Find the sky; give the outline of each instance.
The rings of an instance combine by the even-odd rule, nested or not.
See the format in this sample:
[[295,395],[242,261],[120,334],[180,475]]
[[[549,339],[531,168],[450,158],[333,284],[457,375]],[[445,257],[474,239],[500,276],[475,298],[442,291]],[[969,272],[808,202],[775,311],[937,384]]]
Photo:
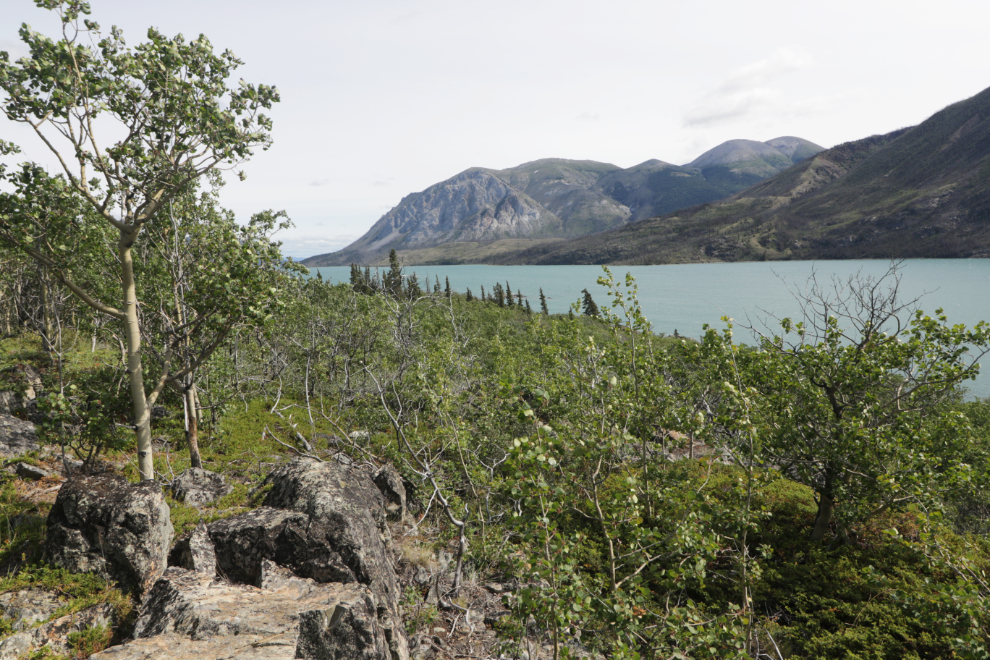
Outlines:
[[[172,0],[168,3],[91,0],[92,16],[105,29],[117,24],[131,45],[141,42],[152,25],[167,34],[206,35],[218,50],[230,49],[246,63],[234,74],[250,82],[276,85],[282,98],[272,113],[274,145],[245,163],[246,182],[229,176],[221,200],[241,221],[264,209],[286,210],[296,226],[280,234],[284,253],[297,259],[333,251],[357,239],[404,197],[474,166],[505,168],[542,158],[588,159],[629,167],[653,158],[681,165],[726,140],[800,136],[825,147],[919,123],[945,106],[974,95],[990,85],[990,42],[984,33],[990,21],[990,4],[983,0],[834,0],[824,3],[766,0],[697,0],[690,2],[663,0],[498,0]],[[54,37],[58,23],[30,0],[5,0],[0,20],[0,47],[15,59],[27,54],[17,37],[21,23]],[[26,158],[50,163],[37,138],[0,118],[0,137],[20,144]]]

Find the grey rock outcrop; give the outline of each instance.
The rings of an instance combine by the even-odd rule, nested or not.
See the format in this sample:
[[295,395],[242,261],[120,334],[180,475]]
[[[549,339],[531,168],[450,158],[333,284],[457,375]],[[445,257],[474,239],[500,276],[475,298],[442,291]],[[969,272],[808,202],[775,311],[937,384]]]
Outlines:
[[23,462],[18,462],[15,467],[15,473],[20,477],[27,480],[39,480],[51,475],[50,473],[42,468]]
[[50,618],[61,604],[57,596],[49,591],[33,589],[0,593],[0,614],[9,621],[14,631],[22,631],[32,627]]
[[140,594],[149,590],[165,569],[173,531],[168,508],[159,485],[151,480],[132,485],[120,475],[102,474],[73,477],[62,486],[48,517],[45,554],[50,562],[74,572],[90,572],[105,574],[119,582],[124,588]]
[[212,523],[209,527],[209,534],[216,550],[218,573],[235,582],[260,586],[263,561],[267,559],[289,568],[299,576],[311,578],[318,582],[333,582],[348,583],[361,581],[335,546],[333,537],[323,525],[303,513],[263,506],[252,511]]
[[389,518],[403,519],[406,512],[406,489],[401,476],[392,465],[384,465],[374,474],[373,481],[384,497],[386,510]]
[[0,415],[0,456],[5,457],[19,456],[28,452],[39,450],[39,446],[35,425],[31,422],[23,420],[7,415]]
[[374,595],[365,585],[321,584],[298,578],[285,578],[268,589],[218,582],[203,574],[170,567],[145,599],[135,629],[134,640],[91,656],[98,659],[131,660],[234,658],[249,660],[288,660],[293,657],[310,660],[408,660],[408,651],[389,642],[390,632],[379,624],[380,609]]
[[209,536],[209,531],[205,523],[200,522],[190,534],[178,540],[169,555],[169,565],[178,567],[212,576],[217,574],[217,565],[215,547]]
[[334,462],[322,463],[306,459],[297,459],[271,472],[266,481],[273,486],[264,499],[264,506],[305,513],[309,518],[311,525],[316,525],[325,543],[337,553],[359,583],[368,585],[376,595],[398,613],[399,592],[393,568],[388,558],[383,540],[386,524],[385,498],[368,473],[363,469]]
[[0,414],[6,415],[10,415],[24,407],[21,397],[17,393],[9,391],[0,391]]
[[82,631],[92,627],[109,625],[112,623],[113,609],[110,605],[100,604],[76,613],[64,616],[31,629],[25,630],[0,641],[0,660],[14,660],[23,657],[31,651],[46,646],[54,653],[66,653],[68,649],[67,642],[69,634]]
[[210,504],[233,491],[233,487],[225,483],[224,477],[219,474],[199,468],[189,468],[178,475],[172,483],[171,486],[175,499],[191,506],[198,507]]

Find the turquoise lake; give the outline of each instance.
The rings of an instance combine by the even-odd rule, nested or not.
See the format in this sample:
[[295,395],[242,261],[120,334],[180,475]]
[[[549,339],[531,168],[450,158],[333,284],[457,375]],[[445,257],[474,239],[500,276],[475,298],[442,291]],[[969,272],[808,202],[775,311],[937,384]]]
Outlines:
[[[636,279],[641,307],[657,332],[700,337],[704,323],[722,328],[721,316],[730,316],[739,324],[776,327],[771,316],[799,318],[800,311],[794,296],[805,290],[813,273],[821,285],[829,285],[834,277],[843,282],[853,275],[880,277],[888,270],[891,262],[879,260],[842,261],[771,262],[610,267],[616,279],[621,281],[629,271]],[[608,301],[604,288],[595,283],[602,272],[601,266],[511,266],[465,265],[457,266],[418,266],[405,268],[407,273],[415,272],[424,288],[438,277],[442,288],[448,276],[453,290],[463,292],[469,287],[477,297],[482,285],[490,294],[494,282],[509,283],[513,291],[520,290],[534,308],[539,310],[539,287],[543,289],[551,313],[565,313],[587,287],[600,307]],[[951,324],[962,323],[968,326],[990,318],[990,259],[946,260],[908,260],[901,263],[900,299],[905,300],[921,297],[917,306],[930,314],[942,307]],[[986,372],[968,385],[971,396],[990,397],[990,358],[984,360]],[[349,267],[310,269],[333,282],[349,281]],[[746,342],[745,331],[738,331],[737,340]]]

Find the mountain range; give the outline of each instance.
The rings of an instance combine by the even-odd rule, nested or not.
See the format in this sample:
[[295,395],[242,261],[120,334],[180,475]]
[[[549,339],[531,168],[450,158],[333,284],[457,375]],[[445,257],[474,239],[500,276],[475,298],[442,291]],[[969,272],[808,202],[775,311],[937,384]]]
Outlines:
[[471,168],[420,192],[406,196],[357,241],[338,252],[311,257],[301,262],[309,266],[383,263],[392,248],[399,251],[405,263],[460,263],[495,260],[534,246],[548,247],[568,239],[620,228],[639,221],[735,194],[822,151],[820,146],[798,137],[782,137],[767,141],[733,140],[723,143],[682,167],[654,159],[626,169],[606,163],[559,159],[542,159],[504,170]]
[[609,232],[501,254],[491,263],[566,264],[640,264],[791,259],[990,257],[990,88],[971,98],[948,106],[919,125],[839,145],[821,152],[749,188],[720,201],[700,205],[637,222]]

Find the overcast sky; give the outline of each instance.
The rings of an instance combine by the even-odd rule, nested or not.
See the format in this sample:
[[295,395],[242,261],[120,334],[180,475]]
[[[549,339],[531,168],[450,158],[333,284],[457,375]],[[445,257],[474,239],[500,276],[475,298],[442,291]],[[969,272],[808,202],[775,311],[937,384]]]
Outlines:
[[[765,140],[784,135],[800,136],[826,147],[920,122],[938,110],[990,87],[989,3],[984,0],[833,0],[819,3],[766,0],[627,1],[477,0],[172,0],[168,3],[127,0],[91,0],[94,18],[105,28],[120,25],[131,45],[143,40],[150,25],[168,34],[207,35],[217,49],[231,49],[247,63],[237,73],[247,81],[277,85],[282,101],[274,111],[274,146],[246,164],[247,182],[231,177],[222,199],[242,220],[265,208],[285,209],[297,226],[282,236],[286,254],[299,258],[336,250],[356,239],[403,197],[473,166],[503,168],[546,157],[596,160],[628,167],[652,158],[683,165],[722,141],[737,138]],[[25,54],[16,34],[22,21],[53,37],[57,23],[29,0],[5,0],[0,20],[0,47],[16,58]],[[44,160],[30,136],[0,119],[0,137],[19,142],[29,157]]]

